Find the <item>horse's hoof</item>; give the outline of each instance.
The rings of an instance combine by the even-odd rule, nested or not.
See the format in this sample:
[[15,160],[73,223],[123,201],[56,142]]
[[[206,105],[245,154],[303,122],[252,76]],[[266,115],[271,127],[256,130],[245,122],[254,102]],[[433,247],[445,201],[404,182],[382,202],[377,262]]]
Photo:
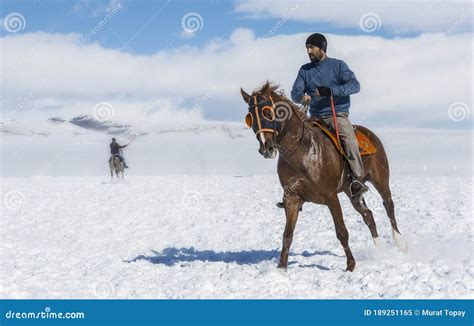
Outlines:
[[277,267],[279,269],[286,271],[287,269],[287,265],[282,263],[279,263]]
[[348,272],[353,272],[355,268],[356,263],[355,261],[353,262],[349,262],[347,265],[347,267],[345,271]]
[[406,242],[402,237],[400,233],[399,233],[393,229],[392,230],[392,235],[394,239],[395,243],[397,247],[402,253],[406,254],[408,250],[408,246]]

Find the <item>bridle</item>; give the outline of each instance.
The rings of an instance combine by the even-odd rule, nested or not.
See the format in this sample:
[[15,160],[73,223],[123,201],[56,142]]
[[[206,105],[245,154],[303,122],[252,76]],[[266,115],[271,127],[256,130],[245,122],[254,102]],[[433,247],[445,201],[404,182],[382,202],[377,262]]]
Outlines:
[[[286,132],[281,130],[281,122],[276,119],[276,105],[271,95],[268,96],[268,99],[262,98],[264,99],[258,103],[258,94],[256,95],[252,95],[253,102],[251,105],[249,99],[249,111],[245,118],[245,122],[248,127],[254,129],[256,136],[265,132],[273,134],[273,138],[276,146],[281,150],[280,141]],[[285,153],[292,154],[300,144],[304,134],[304,118],[298,116],[301,122],[301,131],[297,138],[298,140],[294,143],[294,147],[285,151]],[[290,110],[294,110],[289,103]],[[269,117],[264,113],[268,111]],[[259,108],[263,103],[263,107]],[[255,121],[253,120],[255,115]]]
[[[258,102],[258,96],[253,94],[253,104],[249,106],[249,111],[246,116],[245,121],[248,127],[254,129],[257,136],[261,133],[265,132],[270,133],[277,135],[279,130],[271,128],[268,128],[268,125],[273,125],[275,121],[275,105],[273,99],[270,94],[269,99],[271,105],[264,105],[261,110],[261,113],[259,112],[260,106],[263,103],[267,104],[268,100],[264,102]],[[267,109],[270,113],[270,118],[266,117],[264,113]],[[252,128],[254,127],[254,116],[257,124],[256,128]],[[253,115],[251,112],[252,107],[254,111]],[[268,121],[264,121],[264,119]]]

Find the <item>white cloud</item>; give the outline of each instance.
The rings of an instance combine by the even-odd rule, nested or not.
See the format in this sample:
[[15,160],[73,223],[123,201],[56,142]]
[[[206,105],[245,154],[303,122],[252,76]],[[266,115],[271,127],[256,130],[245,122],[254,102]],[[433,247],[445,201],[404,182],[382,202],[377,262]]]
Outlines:
[[235,45],[239,45],[247,43],[253,41],[255,37],[255,35],[253,31],[249,29],[245,28],[238,28],[231,34],[230,39],[231,43]]
[[180,34],[180,36],[184,39],[191,39],[195,37],[196,35],[196,33],[195,32],[191,32],[184,30],[182,30]]
[[[248,90],[255,88],[267,79],[278,83],[289,93],[299,67],[308,61],[303,44],[307,34],[281,35],[266,39],[256,38],[251,30],[239,28],[226,40],[216,39],[201,47],[184,47],[173,50],[160,51],[152,55],[135,55],[101,47],[97,44],[79,45],[80,35],[74,34],[65,35],[40,33],[11,35],[1,38],[2,90],[2,111],[28,110],[32,113],[46,107],[70,115],[79,112],[88,113],[98,101],[111,102],[116,109],[116,117],[126,119],[168,119],[176,110],[192,110],[192,119],[199,119],[201,110],[206,118],[240,120],[246,109],[238,91],[241,86]],[[362,85],[361,93],[353,96],[351,112],[354,122],[379,125],[387,122],[395,125],[454,126],[467,125],[468,121],[454,122],[448,117],[448,108],[454,102],[465,102],[472,112],[472,34],[460,34],[448,36],[443,34],[424,34],[413,38],[391,39],[369,36],[328,35],[328,55],[346,61],[356,74]],[[190,116],[185,111],[175,114],[184,120]]]
[[398,33],[411,32],[446,32],[456,23],[458,32],[465,32],[471,30],[472,12],[472,1],[435,1],[431,0],[419,1],[410,1],[406,0],[392,1],[371,0],[362,2],[346,1],[318,1],[310,0],[297,2],[298,6],[295,9],[295,3],[290,1],[276,1],[244,0],[236,3],[235,11],[247,14],[251,17],[257,18],[274,17],[278,18],[286,16],[290,19],[312,23],[315,28],[324,29],[325,24],[332,24],[337,26],[360,29],[360,21],[364,14],[375,13],[380,19],[381,27]]
[[80,0],[75,2],[70,11],[79,14],[85,14],[91,17],[98,17],[112,12],[114,13],[121,9],[129,4],[130,0],[116,0],[102,1],[84,0]]

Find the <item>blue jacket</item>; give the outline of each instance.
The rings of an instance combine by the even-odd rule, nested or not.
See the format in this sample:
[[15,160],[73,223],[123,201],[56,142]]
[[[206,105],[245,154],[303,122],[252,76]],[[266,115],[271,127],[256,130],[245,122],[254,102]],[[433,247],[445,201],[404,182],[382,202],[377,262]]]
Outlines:
[[325,116],[332,115],[332,111],[330,101],[330,97],[320,97],[315,95],[316,88],[321,86],[330,87],[334,98],[336,113],[349,112],[350,102],[350,95],[360,92],[360,85],[354,73],[349,68],[344,61],[327,57],[319,63],[309,63],[302,66],[294,83],[291,94],[292,100],[297,103],[301,103],[302,98],[305,93],[311,96],[311,100],[309,112],[312,117],[317,116]]

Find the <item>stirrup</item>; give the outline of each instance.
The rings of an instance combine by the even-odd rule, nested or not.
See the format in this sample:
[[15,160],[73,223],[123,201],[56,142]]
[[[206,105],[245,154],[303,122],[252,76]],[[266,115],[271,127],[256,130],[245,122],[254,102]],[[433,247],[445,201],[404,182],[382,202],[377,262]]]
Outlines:
[[[365,184],[360,181],[356,179],[351,182],[349,186],[349,191],[352,198],[356,198],[359,197],[359,200],[369,189]],[[360,187],[359,192],[360,193],[354,194],[352,190],[352,186],[357,183],[361,185],[361,189]]]

